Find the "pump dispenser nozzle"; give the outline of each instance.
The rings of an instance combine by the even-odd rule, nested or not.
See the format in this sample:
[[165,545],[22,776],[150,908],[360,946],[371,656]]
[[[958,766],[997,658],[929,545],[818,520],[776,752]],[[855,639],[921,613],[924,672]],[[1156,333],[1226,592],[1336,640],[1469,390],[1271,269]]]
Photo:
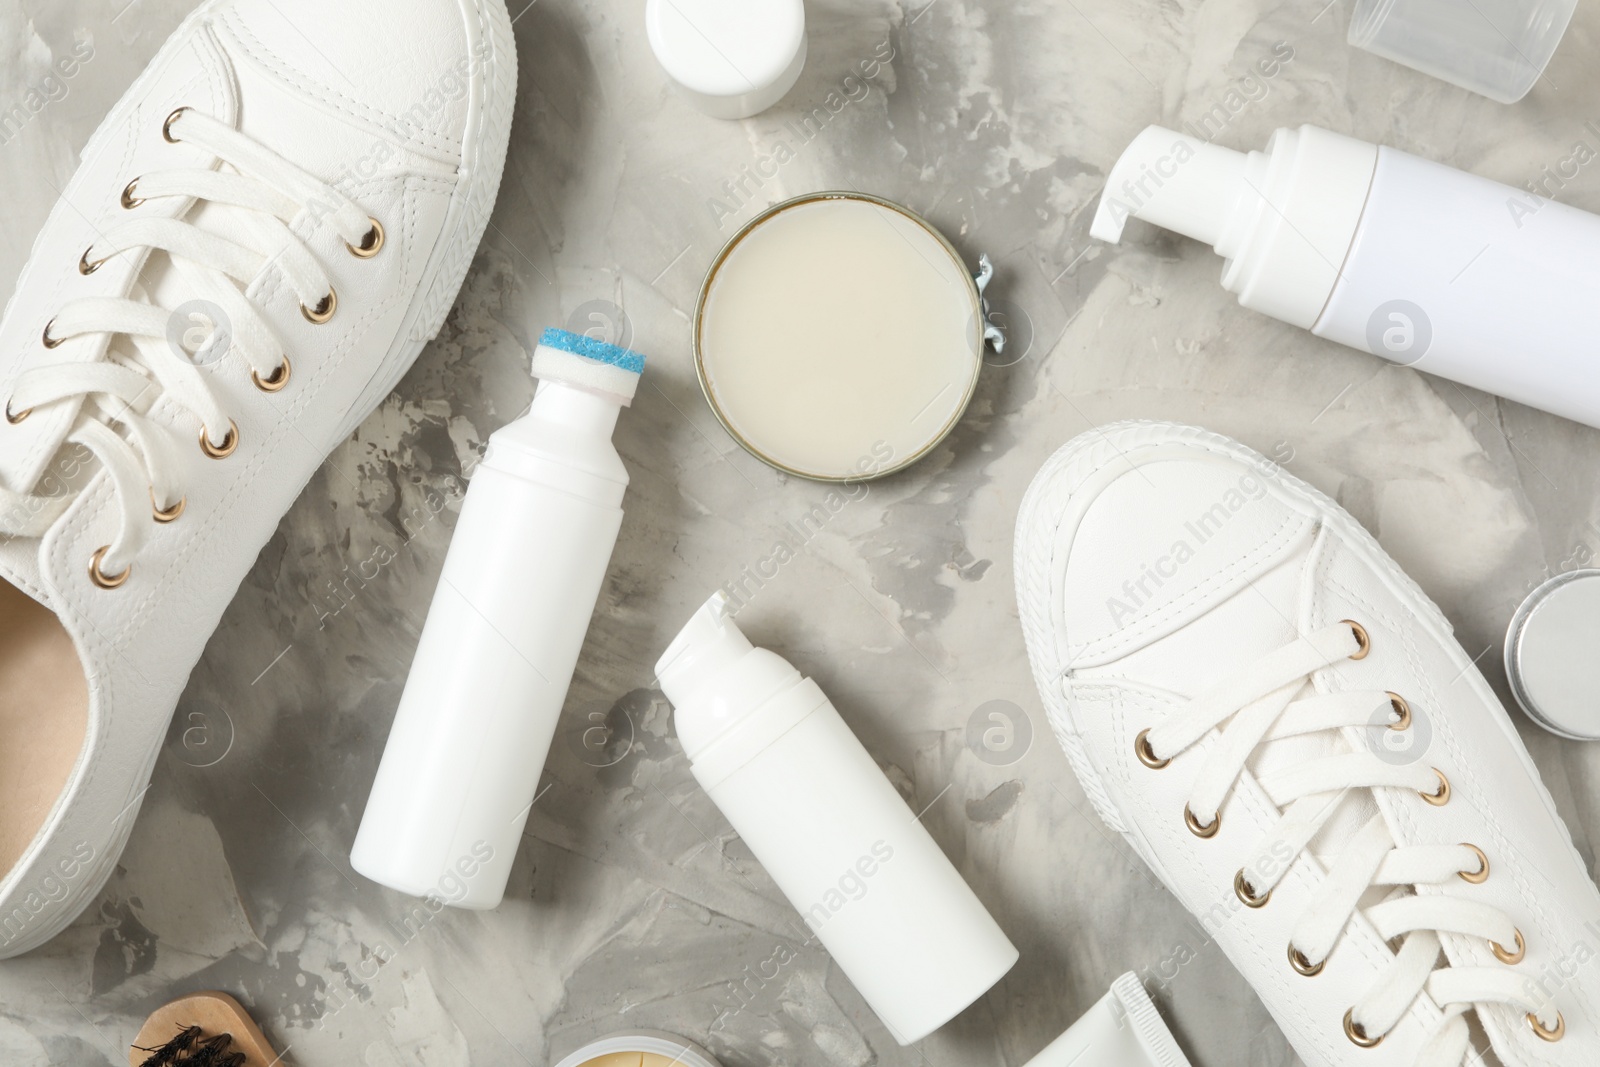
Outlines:
[[695,613],[662,655],[656,669],[663,692],[674,705],[684,704],[693,699],[697,689],[720,672],[733,666],[753,645],[732,620],[730,605],[724,593],[718,590]]
[[662,690],[676,710],[674,717],[676,731],[688,757],[695,759],[728,730],[746,718],[777,691],[801,682],[798,670],[770,650],[755,648],[732,619],[732,607],[723,591],[718,590],[698,609],[660,658],[655,669]]
[[1137,136],[1111,170],[1090,231],[1093,238],[1117,242],[1130,215],[1212,245],[1226,261],[1222,281],[1242,305],[1308,329],[1314,325],[1331,294],[1361,218],[1377,160],[1377,147],[1309,125],[1275,132],[1265,151],[1241,153],[1159,126],[1149,126]]
[[1140,133],[1113,166],[1090,230],[1093,238],[1117,244],[1126,220],[1130,215],[1211,245],[1219,243],[1226,222],[1243,188],[1247,154],[1213,145],[1153,124]]

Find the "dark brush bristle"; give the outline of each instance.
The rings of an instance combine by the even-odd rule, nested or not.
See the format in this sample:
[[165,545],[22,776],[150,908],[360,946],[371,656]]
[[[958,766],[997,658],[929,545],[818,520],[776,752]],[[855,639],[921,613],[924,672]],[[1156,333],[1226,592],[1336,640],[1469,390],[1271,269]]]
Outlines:
[[244,1067],[247,1058],[242,1052],[230,1051],[233,1037],[226,1033],[202,1039],[205,1035],[199,1026],[190,1026],[182,1030],[169,1042],[157,1049],[139,1049],[154,1053],[140,1067]]
[[154,1053],[143,1062],[142,1067],[166,1067],[177,1062],[177,1058],[188,1051],[202,1035],[203,1031],[197,1026],[191,1026],[182,1030],[171,1040],[158,1048],[153,1049],[140,1047],[139,1050]]

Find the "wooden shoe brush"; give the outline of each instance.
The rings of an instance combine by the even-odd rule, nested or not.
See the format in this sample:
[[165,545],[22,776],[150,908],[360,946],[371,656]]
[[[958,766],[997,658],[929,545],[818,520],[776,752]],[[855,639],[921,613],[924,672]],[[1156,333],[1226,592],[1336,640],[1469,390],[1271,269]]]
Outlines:
[[183,997],[158,1009],[144,1024],[130,1049],[129,1067],[280,1067],[283,1059],[274,1052],[264,1035],[237,1000],[223,992],[200,992]]

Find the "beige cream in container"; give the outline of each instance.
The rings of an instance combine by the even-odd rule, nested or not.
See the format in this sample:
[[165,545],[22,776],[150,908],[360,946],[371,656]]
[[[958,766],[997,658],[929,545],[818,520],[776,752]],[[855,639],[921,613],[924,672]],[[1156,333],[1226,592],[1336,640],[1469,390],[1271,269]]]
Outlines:
[[721,1067],[704,1049],[680,1038],[656,1031],[638,1031],[613,1035],[587,1045],[560,1061],[555,1067]]
[[976,389],[986,328],[979,286],[953,247],[932,226],[904,207],[865,194],[826,192],[789,200],[762,213],[729,242],[714,262],[705,281],[693,325],[697,368],[708,403],[731,435],[752,454],[784,472],[822,481],[851,481],[893,473],[929,453],[954,428]]

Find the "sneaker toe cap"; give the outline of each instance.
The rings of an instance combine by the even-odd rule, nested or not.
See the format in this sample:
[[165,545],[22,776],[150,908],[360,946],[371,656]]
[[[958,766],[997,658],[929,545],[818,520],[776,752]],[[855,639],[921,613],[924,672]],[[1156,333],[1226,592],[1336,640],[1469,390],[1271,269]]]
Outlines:
[[252,59],[307,93],[414,137],[459,142],[467,121],[471,83],[483,63],[492,61],[490,7],[503,5],[502,0],[383,0],[382,4],[317,0],[236,0],[220,12],[220,19]]

